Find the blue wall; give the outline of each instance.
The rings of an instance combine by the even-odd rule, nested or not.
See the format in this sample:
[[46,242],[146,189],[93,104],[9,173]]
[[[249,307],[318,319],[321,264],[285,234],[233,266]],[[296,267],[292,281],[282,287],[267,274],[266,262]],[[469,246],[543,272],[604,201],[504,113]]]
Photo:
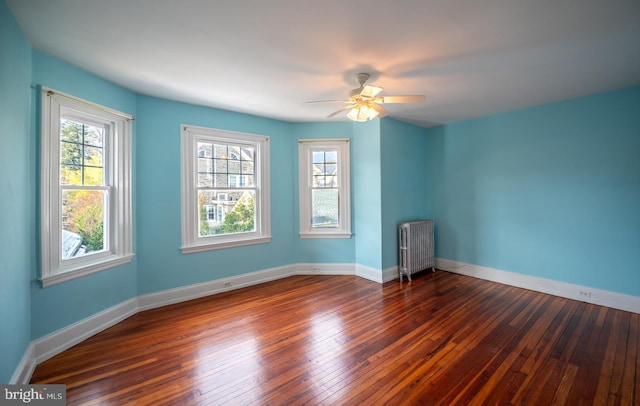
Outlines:
[[[31,338],[36,339],[136,296],[137,292],[136,257],[131,263],[43,289],[39,283],[31,283],[31,307],[32,311],[31,330]],[[136,94],[74,67],[57,59],[34,50],[32,54],[33,66],[33,83],[49,87],[104,106],[136,116]],[[31,140],[38,139],[38,130],[35,124],[39,122],[38,114],[31,116],[32,127]],[[137,181],[135,163],[134,159],[133,172],[134,220],[137,213],[135,201]],[[35,107],[39,102],[39,93],[33,92],[33,110],[38,111]],[[34,266],[30,280],[35,281],[38,276],[38,269]],[[134,120],[133,129],[134,152],[136,140],[136,123]],[[134,226],[134,253],[136,248],[136,234]],[[36,160],[32,160],[31,167],[36,170]],[[36,241],[31,241],[32,247],[37,246]]]
[[381,153],[380,120],[376,119],[371,121],[354,125],[354,138],[351,148],[353,179],[353,202],[354,210],[352,214],[353,220],[352,226],[355,231],[355,263],[378,270],[382,270],[382,215]]
[[427,145],[426,129],[392,119],[386,118],[381,121],[381,181],[382,187],[381,203],[382,225],[382,270],[398,265],[398,225],[403,222],[428,218],[426,181],[427,175],[427,161],[426,157]]
[[35,142],[30,136],[31,114],[31,49],[5,2],[0,1],[0,195],[0,296],[0,383],[9,382],[30,341],[30,303],[29,290],[30,278],[35,267],[35,168],[32,162],[35,157]]
[[436,252],[439,257],[560,281],[633,295],[640,295],[640,86],[428,129],[428,211],[436,220]]
[[[138,252],[139,259],[138,276],[138,293],[143,294],[289,264],[292,260],[294,212],[293,180],[294,154],[290,123],[144,96],[138,96],[138,152],[136,156],[138,172]],[[181,254],[180,124],[184,124],[266,135],[270,137],[271,214],[272,238],[271,243],[189,254]]]

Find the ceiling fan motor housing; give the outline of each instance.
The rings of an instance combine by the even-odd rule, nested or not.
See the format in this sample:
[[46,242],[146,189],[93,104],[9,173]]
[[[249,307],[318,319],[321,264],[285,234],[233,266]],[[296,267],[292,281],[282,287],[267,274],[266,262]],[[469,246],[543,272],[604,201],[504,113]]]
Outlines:
[[364,86],[364,83],[369,79],[370,75],[367,73],[358,73],[354,75],[354,77],[356,81],[360,86],[360,87]]

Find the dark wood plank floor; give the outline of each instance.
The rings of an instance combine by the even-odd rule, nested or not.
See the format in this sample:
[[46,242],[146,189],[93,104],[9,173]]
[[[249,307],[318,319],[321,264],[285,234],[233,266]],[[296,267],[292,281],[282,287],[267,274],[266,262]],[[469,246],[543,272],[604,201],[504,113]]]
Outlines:
[[31,383],[66,383],[69,404],[204,405],[358,404],[379,405],[451,404],[580,405],[640,405],[640,315],[529,291],[440,271],[415,275],[413,282],[378,284],[353,276],[298,276],[157,309],[141,312],[37,366]]

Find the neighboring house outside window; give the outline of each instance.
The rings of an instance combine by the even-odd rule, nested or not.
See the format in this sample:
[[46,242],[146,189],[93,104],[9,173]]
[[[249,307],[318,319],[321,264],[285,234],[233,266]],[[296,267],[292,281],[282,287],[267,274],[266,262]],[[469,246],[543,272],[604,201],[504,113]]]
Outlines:
[[[271,240],[270,229],[269,158],[269,138],[265,136],[233,132],[208,128],[183,125],[181,133],[182,201],[182,252],[186,253],[268,242]],[[212,212],[208,207],[216,207]]]
[[300,204],[300,238],[351,238],[350,209],[350,156],[348,139],[299,140],[299,182]]
[[41,237],[42,259],[41,280],[44,287],[126,263],[131,261],[132,255],[131,178],[131,116],[43,87],[41,93],[42,127],[41,148]]

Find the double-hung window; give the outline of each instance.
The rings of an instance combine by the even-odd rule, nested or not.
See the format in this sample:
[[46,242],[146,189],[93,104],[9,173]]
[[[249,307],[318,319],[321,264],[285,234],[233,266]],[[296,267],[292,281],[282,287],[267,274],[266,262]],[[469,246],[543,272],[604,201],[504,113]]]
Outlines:
[[132,255],[131,178],[131,116],[43,87],[41,95],[42,116],[41,125],[41,280],[44,287],[126,263],[131,261]]
[[271,240],[270,230],[269,181],[269,137],[187,125],[182,125],[181,155],[182,179],[182,253],[188,253],[253,244],[265,243]]
[[300,206],[300,238],[351,238],[350,209],[350,164],[349,139],[322,139],[318,140],[299,140],[299,184]]

